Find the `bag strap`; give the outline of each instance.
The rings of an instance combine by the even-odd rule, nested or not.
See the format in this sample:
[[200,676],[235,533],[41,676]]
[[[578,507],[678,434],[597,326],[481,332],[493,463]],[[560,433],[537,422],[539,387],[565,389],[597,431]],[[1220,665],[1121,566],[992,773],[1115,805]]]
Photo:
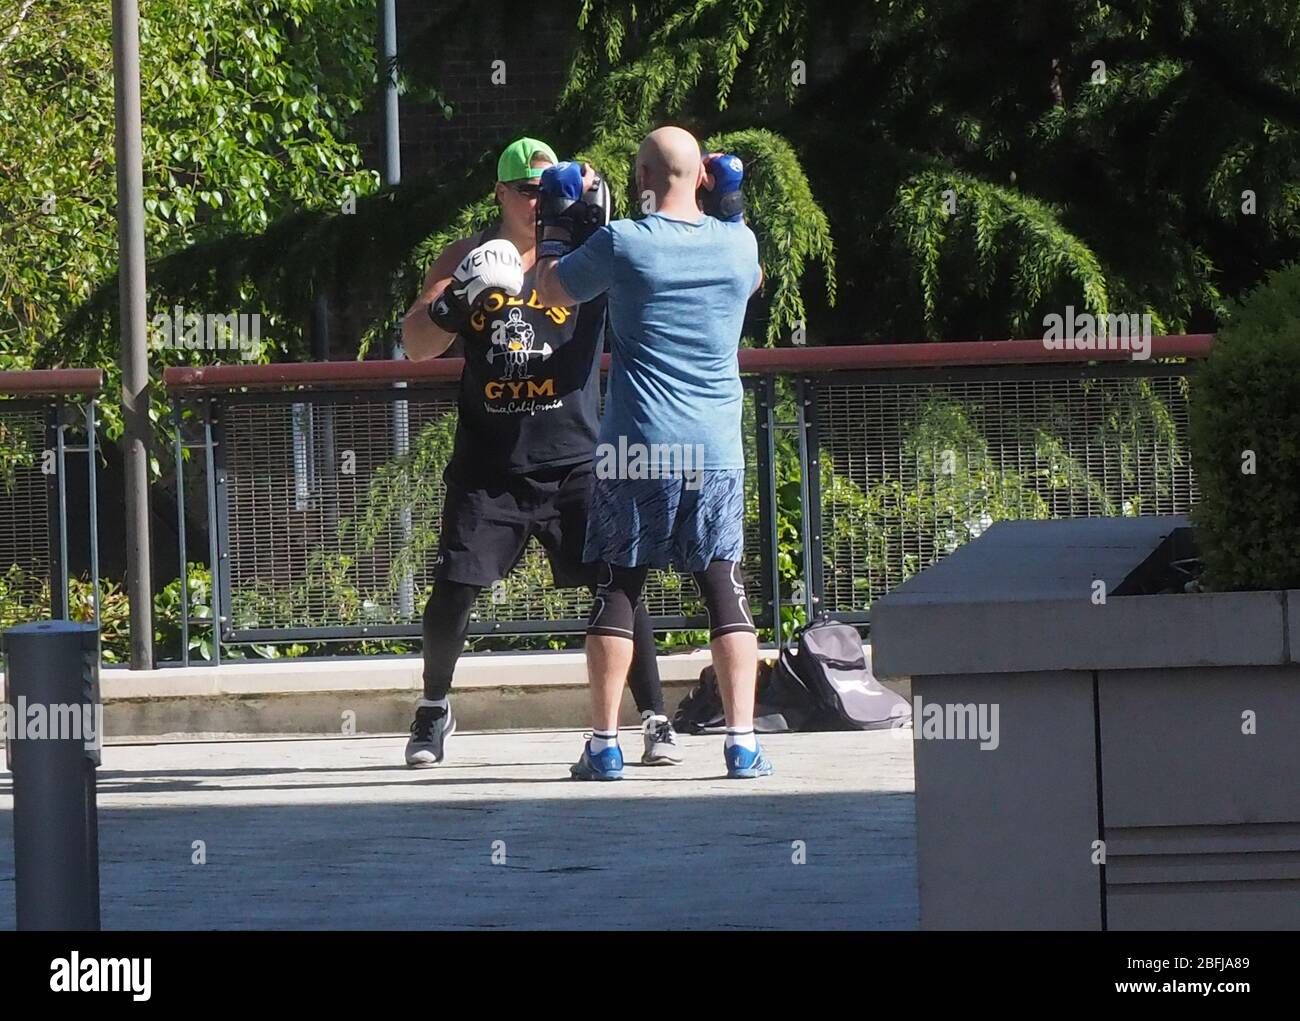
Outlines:
[[778,655],[779,665],[784,666],[786,674],[806,692],[815,702],[815,695],[799,672],[797,665],[797,657],[792,647],[783,644]]

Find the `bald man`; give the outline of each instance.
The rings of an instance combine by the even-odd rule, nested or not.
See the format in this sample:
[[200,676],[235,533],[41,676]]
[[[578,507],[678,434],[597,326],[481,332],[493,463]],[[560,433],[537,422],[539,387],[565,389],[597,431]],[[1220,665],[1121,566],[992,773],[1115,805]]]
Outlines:
[[[716,154],[703,159],[697,139],[679,127],[654,130],[640,145],[635,172],[638,195],[652,202],[648,216],[590,229],[579,199],[591,185],[590,169],[563,163],[544,172],[539,206],[538,293],[543,303],[568,306],[607,294],[613,364],[596,454],[596,473],[583,558],[597,564],[598,586],[588,627],[586,645],[594,730],[571,774],[579,779],[612,780],[622,778],[622,756],[617,737],[618,710],[632,649],[632,626],[649,569],[670,567],[693,574],[709,612],[712,654],[729,726],[723,752],[729,778],[753,778],[772,770],[752,731],[758,645],[743,578],[744,462],[741,429],[743,398],[737,355],[747,300],[763,283],[755,236],[744,223],[739,198],[742,168],[738,158]],[[696,200],[699,188],[709,189],[719,216],[703,215]]]

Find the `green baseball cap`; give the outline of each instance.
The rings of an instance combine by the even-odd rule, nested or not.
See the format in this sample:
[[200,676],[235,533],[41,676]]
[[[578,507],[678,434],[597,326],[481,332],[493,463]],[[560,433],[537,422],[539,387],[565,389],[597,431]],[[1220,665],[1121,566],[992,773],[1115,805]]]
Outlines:
[[529,166],[534,158],[539,155],[552,163],[560,162],[553,149],[545,143],[536,139],[525,137],[513,142],[503,151],[499,159],[497,177],[498,181],[505,182],[539,178],[544,170]]

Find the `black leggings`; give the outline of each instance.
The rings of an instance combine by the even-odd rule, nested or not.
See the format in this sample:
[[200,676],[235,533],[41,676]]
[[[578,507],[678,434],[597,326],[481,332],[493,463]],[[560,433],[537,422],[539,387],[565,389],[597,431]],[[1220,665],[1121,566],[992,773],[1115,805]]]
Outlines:
[[[451,688],[453,673],[467,637],[471,610],[482,587],[438,579],[426,604],[423,615],[424,697],[433,701],[447,697]],[[664,714],[663,694],[657,663],[657,652],[650,617],[644,605],[639,605],[632,627],[634,651],[628,680],[638,711],[651,710],[658,714]]]
[[[588,631],[589,635],[635,638],[635,621],[645,612],[641,594],[650,567],[620,567],[602,563],[598,565],[598,580]],[[736,632],[757,633],[745,594],[745,580],[739,562],[715,560],[705,570],[692,572],[709,614],[710,639]]]

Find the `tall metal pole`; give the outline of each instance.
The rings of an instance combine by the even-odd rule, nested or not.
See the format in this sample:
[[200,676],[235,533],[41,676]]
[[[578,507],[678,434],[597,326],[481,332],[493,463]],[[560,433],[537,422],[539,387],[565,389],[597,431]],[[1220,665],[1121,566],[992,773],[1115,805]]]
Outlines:
[[397,56],[397,37],[395,0],[381,0],[382,32],[382,61],[381,76],[385,84],[384,107],[384,179],[386,185],[397,185],[401,180],[398,87],[395,61]]
[[[382,40],[381,77],[384,82],[384,182],[387,187],[400,184],[401,174],[398,86],[396,69],[397,39],[395,0],[381,0]],[[409,409],[407,401],[395,401],[392,425],[394,455],[401,457],[409,452]],[[400,580],[398,588],[398,614],[407,618],[414,616],[413,576],[407,571]],[[412,513],[409,504],[399,510],[398,532],[404,548],[409,548],[412,534]],[[390,335],[387,355],[392,359],[404,358],[399,330]]]
[[[334,534],[339,521],[339,506],[336,470],[337,466],[334,433],[334,405],[322,404],[314,409],[321,426],[321,469],[322,477],[320,489],[326,534]],[[330,360],[330,336],[329,299],[323,285],[318,283],[312,309],[311,328],[313,360],[322,362]]]
[[118,238],[119,242],[120,364],[122,375],[125,469],[125,532],[131,629],[131,669],[153,669],[151,558],[149,509],[150,386],[146,338],[146,294],[141,121],[137,0],[113,0],[113,27]]

